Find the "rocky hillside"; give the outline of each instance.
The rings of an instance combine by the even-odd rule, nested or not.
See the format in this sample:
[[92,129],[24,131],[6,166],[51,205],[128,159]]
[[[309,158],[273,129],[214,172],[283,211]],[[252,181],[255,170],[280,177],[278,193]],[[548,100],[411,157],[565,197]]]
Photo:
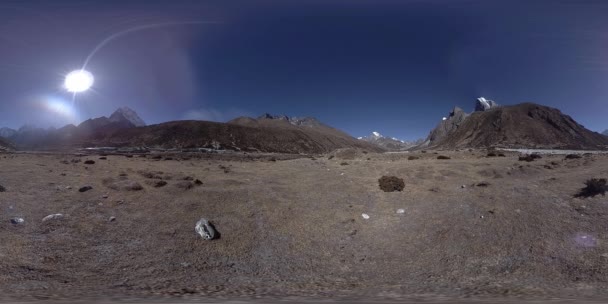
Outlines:
[[369,142],[378,146],[388,151],[401,151],[406,150],[415,146],[421,143],[423,141],[415,141],[411,142],[402,140],[392,137],[388,137],[384,136],[377,132],[372,132],[372,134],[368,136],[360,137],[357,139],[364,141]]
[[292,153],[301,153],[305,154],[329,152],[341,148],[358,148],[370,151],[383,151],[379,147],[358,140],[338,130],[328,127],[310,128],[312,127],[294,125],[285,120],[263,119],[256,119],[244,117],[240,117],[227,123],[222,123],[203,121],[175,121],[143,127],[126,129],[115,133],[97,144],[116,146],[126,145],[165,148],[205,148],[250,151]]
[[477,111],[462,119],[455,120],[454,123],[458,122],[457,126],[441,136],[433,140],[432,136],[436,130],[431,132],[429,145],[434,147],[450,149],[457,148],[471,148],[494,147],[524,148],[561,149],[608,149],[608,138],[598,133],[590,131],[575,121],[569,116],[562,113],[557,109],[531,103],[524,103],[519,105],[497,107],[482,111]]

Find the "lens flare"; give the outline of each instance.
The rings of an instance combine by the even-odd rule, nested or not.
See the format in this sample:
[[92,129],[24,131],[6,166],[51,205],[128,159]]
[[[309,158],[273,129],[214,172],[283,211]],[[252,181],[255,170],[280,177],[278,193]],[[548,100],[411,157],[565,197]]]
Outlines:
[[66,76],[64,85],[66,89],[70,92],[76,93],[83,92],[89,89],[93,85],[94,79],[93,75],[89,72],[83,69],[79,70],[73,71]]

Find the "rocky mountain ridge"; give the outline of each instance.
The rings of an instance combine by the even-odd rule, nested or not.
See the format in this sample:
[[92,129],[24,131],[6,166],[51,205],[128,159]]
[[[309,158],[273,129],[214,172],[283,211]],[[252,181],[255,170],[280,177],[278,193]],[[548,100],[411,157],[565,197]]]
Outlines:
[[413,141],[413,142],[401,140],[393,137],[387,137],[382,135],[378,132],[375,131],[370,135],[362,137],[358,137],[359,140],[365,141],[379,146],[388,151],[401,151],[409,149],[421,143],[423,140]]

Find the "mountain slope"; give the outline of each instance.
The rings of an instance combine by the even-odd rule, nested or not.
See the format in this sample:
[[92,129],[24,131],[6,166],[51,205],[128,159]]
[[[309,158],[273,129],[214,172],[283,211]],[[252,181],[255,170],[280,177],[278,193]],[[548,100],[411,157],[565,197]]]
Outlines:
[[608,129],[603,132],[601,133],[604,135],[608,136]]
[[[215,148],[235,150],[290,153],[322,153],[331,151],[341,148],[359,148],[371,151],[381,151],[381,149],[365,142],[361,142],[349,136],[338,136],[326,132],[292,125],[287,122],[258,120],[245,118],[238,118],[228,123],[220,123],[204,121],[174,121],[148,126],[123,130],[112,135],[97,143],[103,145],[119,146],[124,145],[166,148]],[[243,125],[237,123],[248,123]]]
[[0,137],[0,151],[7,151],[14,150],[14,146],[6,139],[2,137]]
[[518,105],[493,108],[482,112],[475,112],[465,119],[457,128],[431,144],[439,148],[489,147],[493,146],[515,148],[577,149],[606,149],[608,145],[608,138],[586,129],[575,121],[569,116],[563,114],[557,109],[531,103],[523,103]]

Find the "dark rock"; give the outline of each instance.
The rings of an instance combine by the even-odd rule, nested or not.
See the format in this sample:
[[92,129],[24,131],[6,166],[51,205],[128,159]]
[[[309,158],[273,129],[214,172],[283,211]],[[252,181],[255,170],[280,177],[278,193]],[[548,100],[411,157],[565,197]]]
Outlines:
[[84,186],[80,188],[79,187],[79,192],[84,192],[94,189],[92,188],[94,187],[90,186],[86,185],[88,186]]
[[404,183],[403,179],[395,177],[396,176],[382,176],[379,180],[379,188],[385,192],[403,191],[404,187]]
[[103,156],[98,158],[101,160],[107,160],[107,157]]
[[577,154],[569,154],[565,156],[565,159],[578,159],[582,158],[582,156]]
[[194,184],[198,185],[202,185],[203,183],[201,180],[197,179],[194,181]]
[[84,164],[90,165],[91,164],[95,164],[95,161],[91,160],[87,160],[83,162],[85,163]]
[[451,159],[450,157],[442,155],[437,156],[437,159],[442,160],[447,160]]
[[340,163],[341,166],[349,165],[349,163],[345,162]]
[[1,185],[0,186],[0,192],[5,192],[6,190],[6,188]]

